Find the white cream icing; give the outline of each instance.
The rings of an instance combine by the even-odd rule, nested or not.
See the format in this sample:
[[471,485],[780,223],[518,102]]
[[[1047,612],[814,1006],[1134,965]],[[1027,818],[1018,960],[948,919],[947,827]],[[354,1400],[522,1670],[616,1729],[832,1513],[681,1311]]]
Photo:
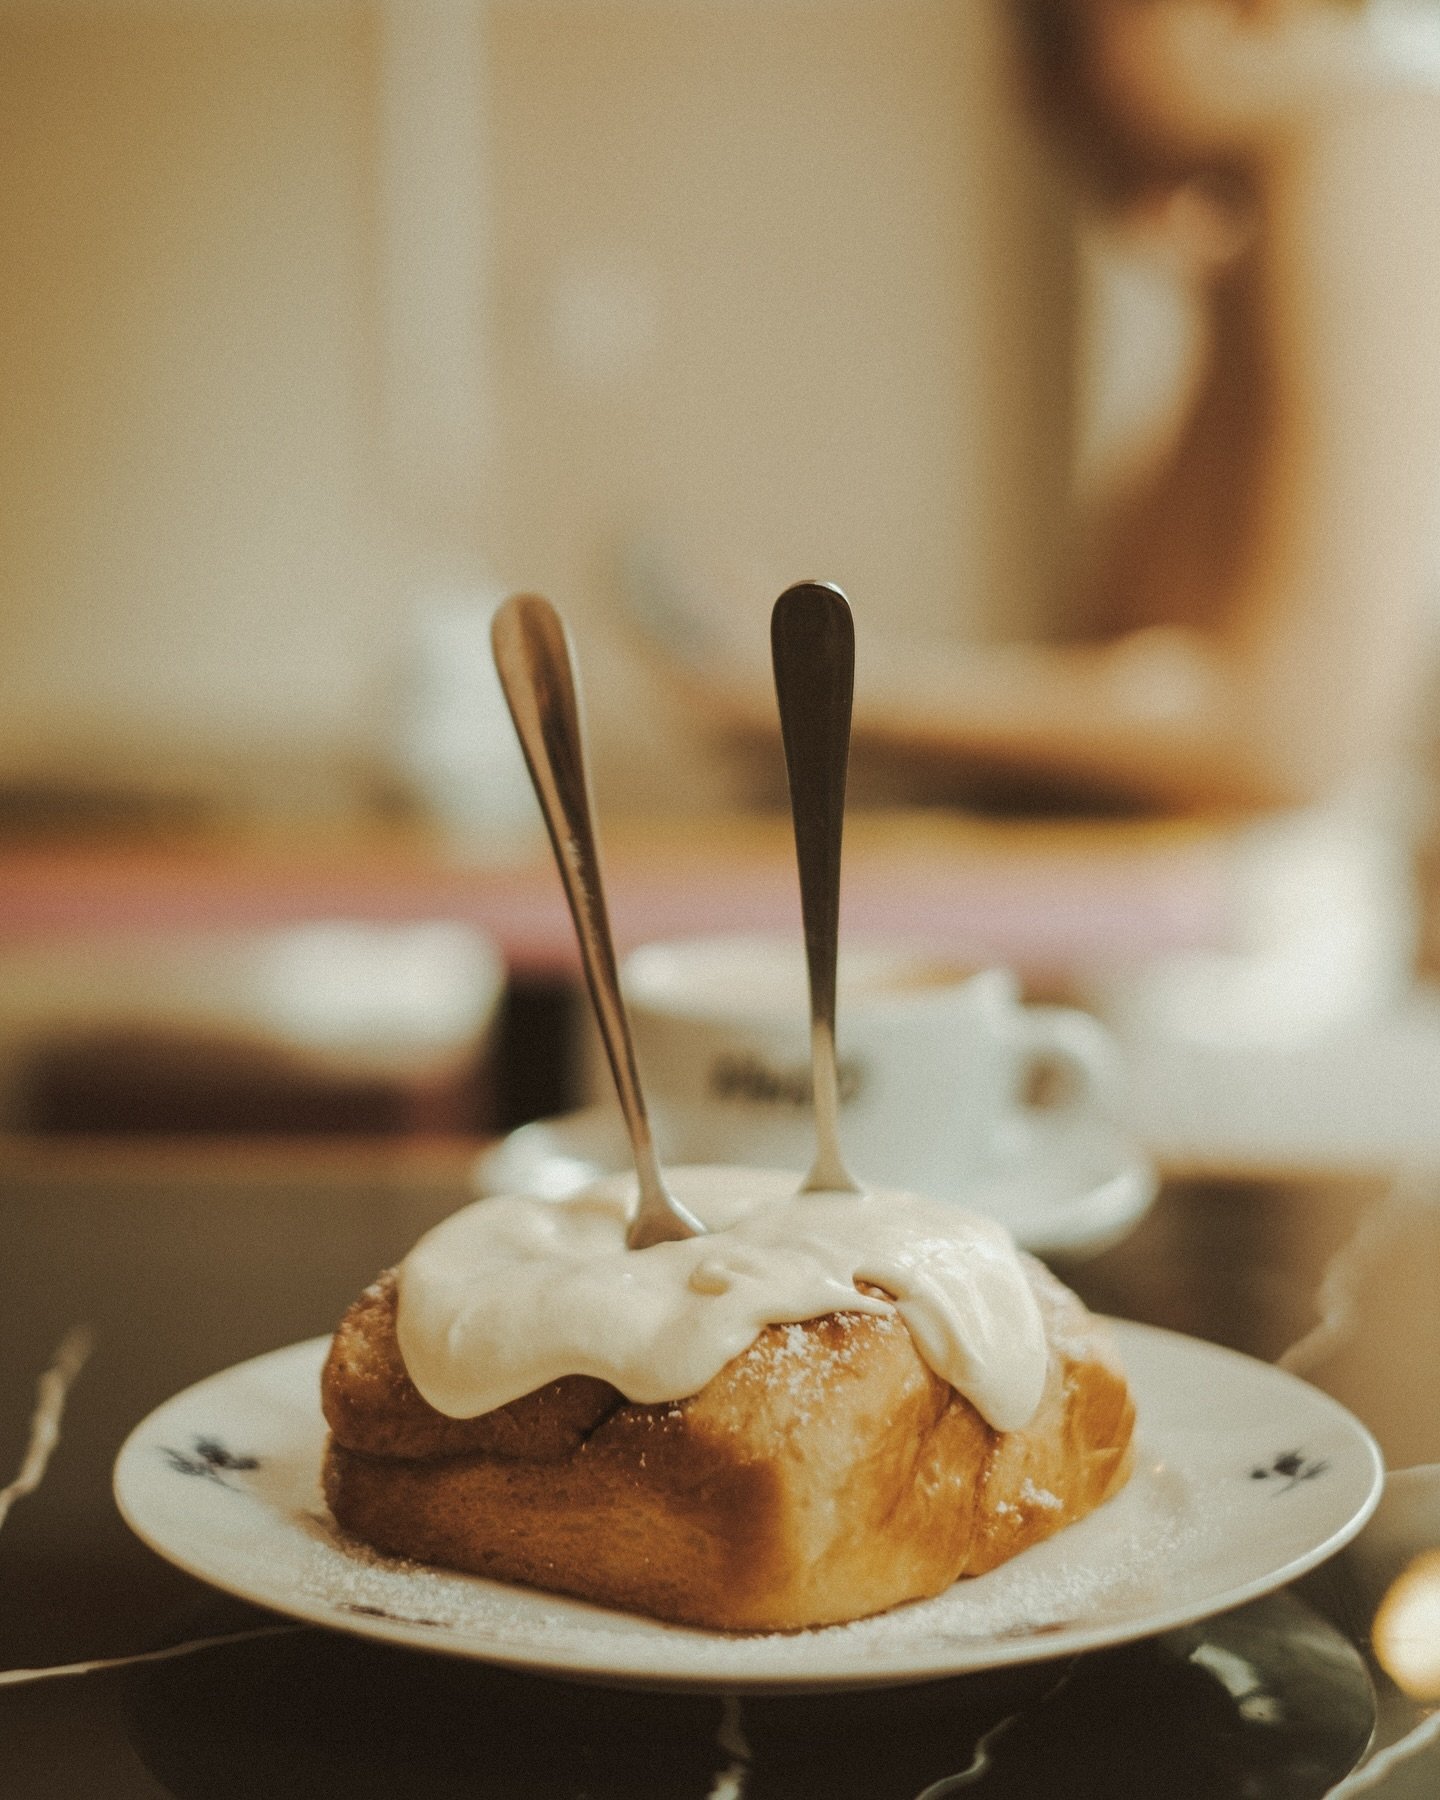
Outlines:
[[[440,1412],[455,1418],[477,1417],[566,1374],[587,1374],[607,1380],[631,1401],[648,1404],[691,1396],[754,1342],[765,1325],[795,1323],[833,1312],[900,1313],[925,1361],[1000,1431],[1026,1425],[1039,1403],[1049,1357],[1039,1309],[1015,1246],[1003,1227],[976,1214],[900,1192],[798,1194],[793,1173],[705,1166],[666,1170],[673,1192],[710,1228],[706,1236],[629,1251],[624,1236],[636,1202],[634,1176],[608,1178],[563,1201],[501,1196],[474,1202],[423,1236],[398,1269],[398,1340],[406,1366],[420,1394]],[[881,1288],[894,1300],[859,1291],[857,1281]]]

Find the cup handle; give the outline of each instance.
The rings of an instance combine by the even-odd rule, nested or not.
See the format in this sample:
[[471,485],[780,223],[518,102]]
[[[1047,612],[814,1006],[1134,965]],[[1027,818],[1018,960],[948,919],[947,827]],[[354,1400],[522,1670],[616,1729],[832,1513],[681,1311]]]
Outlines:
[[1113,1118],[1118,1115],[1122,1094],[1122,1065],[1119,1049],[1110,1031],[1090,1014],[1065,1006],[1033,1004],[1017,1009],[1014,1026],[1022,1059],[1022,1088],[1037,1067],[1056,1066],[1068,1077],[1071,1093],[1053,1104],[1041,1104],[1036,1111],[1097,1110]]

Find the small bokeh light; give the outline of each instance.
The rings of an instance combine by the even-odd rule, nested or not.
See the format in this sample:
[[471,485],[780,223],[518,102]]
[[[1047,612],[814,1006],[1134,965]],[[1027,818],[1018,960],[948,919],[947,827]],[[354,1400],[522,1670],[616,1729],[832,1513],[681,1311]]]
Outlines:
[[1440,1550],[1429,1550],[1411,1561],[1390,1585],[1378,1609],[1373,1628],[1373,1648],[1382,1667],[1405,1693],[1419,1700],[1440,1701]]

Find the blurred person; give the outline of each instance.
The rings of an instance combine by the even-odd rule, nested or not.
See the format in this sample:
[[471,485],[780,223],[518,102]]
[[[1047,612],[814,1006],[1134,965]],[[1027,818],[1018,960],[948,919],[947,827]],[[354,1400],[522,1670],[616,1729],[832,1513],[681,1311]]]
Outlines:
[[[1440,239],[1428,229],[1427,197],[1440,191],[1440,5],[1326,0],[1012,0],[1031,93],[1091,200],[1180,271],[1203,309],[1208,353],[1185,419],[1164,456],[1099,524],[1079,610],[1090,628],[1083,642],[1030,644],[907,642],[888,631],[864,643],[855,701],[856,737],[933,760],[963,761],[1181,809],[1292,807],[1320,801],[1403,753],[1423,699],[1440,599]],[[710,706],[735,726],[774,729],[768,687],[753,649],[725,639],[713,616],[693,662]]]
[[913,672],[895,667],[864,709],[873,728],[1040,770],[1058,766],[1175,805],[1289,806],[1323,799],[1402,753],[1426,689],[1440,570],[1440,243],[1418,224],[1419,201],[1440,182],[1440,29],[1426,30],[1428,10],[1330,0],[1016,0],[1034,93],[1093,197],[1180,267],[1203,310],[1208,355],[1187,416],[1167,455],[1103,523],[1084,608],[1097,634],[1089,645],[956,658],[955,705],[941,713],[933,660],[919,701],[905,704],[899,691]]
[[[1440,239],[1429,228],[1429,197],[1440,191],[1440,6],[1347,0],[1009,0],[1033,106],[1089,199],[1117,230],[1141,236],[1181,274],[1203,317],[1206,358],[1166,452],[1099,520],[1079,599],[1087,634],[1073,642],[995,644],[863,635],[855,701],[855,738],[914,765],[1001,772],[1045,791],[1269,822],[1243,845],[1260,922],[1247,925],[1256,944],[1297,943],[1320,912],[1338,913],[1345,942],[1286,956],[1275,1004],[1294,1008],[1322,955],[1354,964],[1339,988],[1390,992],[1409,975],[1409,883],[1394,801],[1418,732],[1440,614]],[[714,631],[691,666],[715,715],[744,731],[773,730],[773,705],[752,651]],[[1254,958],[1230,1005],[1219,1006],[1230,1022],[1254,1001]],[[1217,968],[1193,976],[1214,1011]],[[1170,1001],[1193,1003],[1194,980]]]

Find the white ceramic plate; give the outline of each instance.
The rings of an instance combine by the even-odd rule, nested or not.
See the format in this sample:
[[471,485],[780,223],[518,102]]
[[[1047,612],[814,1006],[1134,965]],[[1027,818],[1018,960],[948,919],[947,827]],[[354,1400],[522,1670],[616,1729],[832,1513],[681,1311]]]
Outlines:
[[[1019,1112],[1007,1123],[991,1168],[964,1184],[947,1182],[941,1170],[926,1192],[1000,1219],[1024,1247],[1040,1255],[1080,1257],[1097,1253],[1124,1236],[1150,1208],[1158,1186],[1153,1166],[1133,1139],[1098,1114],[1070,1108]],[[481,1155],[473,1177],[480,1194],[523,1193],[560,1199],[598,1176],[630,1167],[629,1147],[618,1111],[605,1104],[521,1127]],[[686,1151],[684,1120],[656,1108],[655,1133],[669,1162],[700,1160]]]
[[1228,1609],[1288,1582],[1339,1549],[1360,1529],[1378,1501],[1383,1475],[1379,1452],[1365,1429],[1333,1399],[1275,1368],[1209,1344],[1147,1327],[1115,1327],[1137,1401],[1140,1425],[1138,1469],[1125,1490],[1097,1513],[982,1578],[958,1583],[942,1596],[853,1624],[794,1634],[735,1636],[667,1625],[529,1590],[380,1558],[338,1534],[325,1513],[317,1482],[325,1432],[318,1405],[318,1375],[327,1340],[294,1345],[213,1376],[166,1402],[130,1435],[116,1463],[115,1489],[121,1512],[138,1535],[171,1562],[220,1588],[297,1618],[394,1643],[582,1679],[630,1685],[770,1692],[919,1681],[1072,1654],[1142,1637]]

